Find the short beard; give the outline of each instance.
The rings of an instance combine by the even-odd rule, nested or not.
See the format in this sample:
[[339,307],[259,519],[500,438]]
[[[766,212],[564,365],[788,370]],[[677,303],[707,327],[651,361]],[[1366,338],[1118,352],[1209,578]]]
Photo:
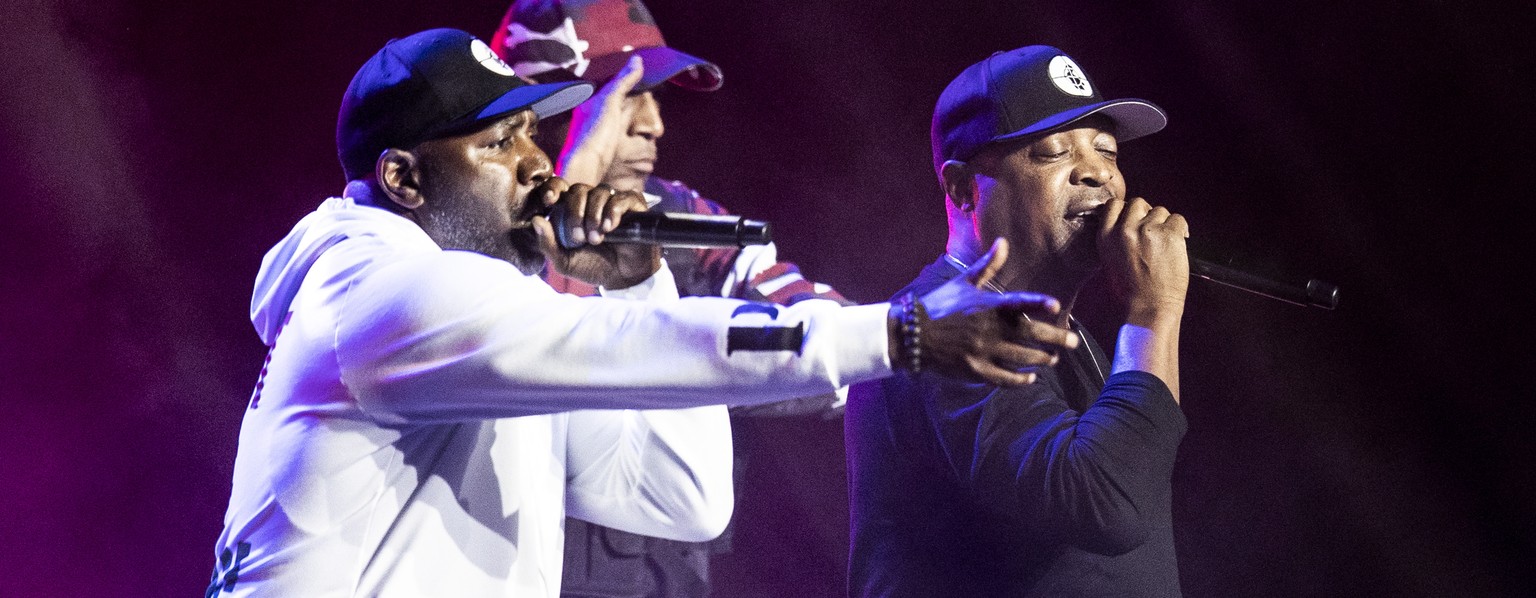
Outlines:
[[538,238],[532,227],[513,229],[507,236],[507,242],[512,251],[512,257],[506,259],[524,273],[528,275],[537,275],[544,270],[546,259],[538,247]]
[[538,249],[537,238],[531,227],[515,229],[508,234],[499,234],[485,231],[496,231],[496,215],[464,210],[420,210],[417,214],[422,226],[442,249],[470,251],[510,262],[525,274],[537,274],[544,268],[544,258]]

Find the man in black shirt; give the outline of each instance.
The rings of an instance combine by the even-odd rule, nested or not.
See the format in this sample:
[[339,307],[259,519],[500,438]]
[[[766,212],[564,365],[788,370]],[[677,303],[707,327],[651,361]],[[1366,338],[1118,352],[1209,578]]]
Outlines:
[[[958,275],[987,251],[991,238],[1007,239],[1010,258],[992,282],[997,292],[1026,290],[1058,297],[1062,306],[1055,323],[1073,328],[1084,341],[1038,373],[1038,384],[1009,388],[951,380],[927,373],[857,386],[846,413],[852,519],[851,596],[1176,596],[1180,594],[1171,525],[1171,469],[1186,423],[1180,410],[1177,343],[1188,277],[1184,218],[1128,195],[1116,161],[1119,143],[1158,131],[1167,123],[1162,110],[1141,99],[1104,100],[1080,67],[1055,47],[1034,46],[998,53],[967,69],[947,87],[936,106],[932,134],[935,167],[945,191],[950,234],[945,253],[897,297],[916,297]],[[1126,313],[1110,360],[1070,314],[1083,284],[1093,275],[1103,276]]]

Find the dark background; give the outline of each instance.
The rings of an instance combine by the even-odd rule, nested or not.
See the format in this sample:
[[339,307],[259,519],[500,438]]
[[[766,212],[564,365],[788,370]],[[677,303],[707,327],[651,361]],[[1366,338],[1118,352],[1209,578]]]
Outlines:
[[[962,68],[996,50],[1043,42],[1066,49],[1109,94],[1148,97],[1171,113],[1169,129],[1121,148],[1132,191],[1186,214],[1196,235],[1223,242],[1257,265],[1339,283],[1344,304],[1335,312],[1297,307],[1194,281],[1185,322],[1183,404],[1192,423],[1174,476],[1176,531],[1184,591],[1192,596],[1536,596],[1535,396],[1520,379],[1529,367],[1526,244],[1530,238],[1531,24],[1520,6],[1441,1],[1265,3],[1157,0],[1148,2],[684,2],[649,2],[671,45],[718,62],[727,84],[716,94],[667,93],[660,168],[742,213],[774,222],[782,253],[857,301],[881,301],[942,250],[944,213],[928,157],[928,118],[939,91]],[[265,352],[245,319],[251,283],[263,252],[318,202],[342,188],[332,137],[338,99],[355,69],[387,39],[442,25],[491,36],[504,2],[195,2],[186,0],[4,1],[0,14],[0,522],[0,596],[198,596],[211,572],[242,410]],[[751,478],[738,506],[737,551],[716,561],[719,596],[833,596],[842,592],[847,526],[840,424],[820,421],[771,421],[743,431]],[[1080,313],[1104,339],[1115,329],[1108,306],[1089,302]]]

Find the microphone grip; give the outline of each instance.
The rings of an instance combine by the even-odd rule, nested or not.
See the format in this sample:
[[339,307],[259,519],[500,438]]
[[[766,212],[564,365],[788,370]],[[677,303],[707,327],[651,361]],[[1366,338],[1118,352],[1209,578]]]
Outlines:
[[1197,243],[1190,242],[1189,249],[1191,275],[1263,296],[1305,307],[1310,306],[1331,310],[1337,307],[1339,299],[1339,290],[1337,286],[1317,279],[1310,279],[1302,285],[1282,282],[1233,268],[1206,257],[1207,251]]
[[[630,212],[622,215],[618,227],[605,235],[604,243],[660,245],[666,247],[713,248],[736,248],[751,245],[765,245],[772,241],[771,226],[767,222],[731,215],[707,215],[671,212]],[[551,215],[551,221],[561,247],[573,249],[582,245],[569,238],[564,225],[565,210],[556,210]]]

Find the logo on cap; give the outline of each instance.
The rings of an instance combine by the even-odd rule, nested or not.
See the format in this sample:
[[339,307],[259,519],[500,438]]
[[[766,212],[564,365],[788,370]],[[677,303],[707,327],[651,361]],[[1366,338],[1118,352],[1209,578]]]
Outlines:
[[1048,65],[1048,75],[1055,86],[1063,92],[1073,96],[1086,97],[1091,96],[1093,92],[1090,84],[1086,76],[1078,65],[1065,55],[1058,55],[1051,60]]
[[515,76],[514,70],[497,56],[486,43],[477,38],[471,41],[470,48],[473,57],[485,68],[495,73],[505,76]]
[[567,17],[555,28],[547,32],[536,31],[519,22],[509,23],[502,44],[509,58],[527,73],[535,75],[556,69],[565,69],[580,77],[592,61],[584,55],[590,50],[590,43],[580,38],[573,20]]

